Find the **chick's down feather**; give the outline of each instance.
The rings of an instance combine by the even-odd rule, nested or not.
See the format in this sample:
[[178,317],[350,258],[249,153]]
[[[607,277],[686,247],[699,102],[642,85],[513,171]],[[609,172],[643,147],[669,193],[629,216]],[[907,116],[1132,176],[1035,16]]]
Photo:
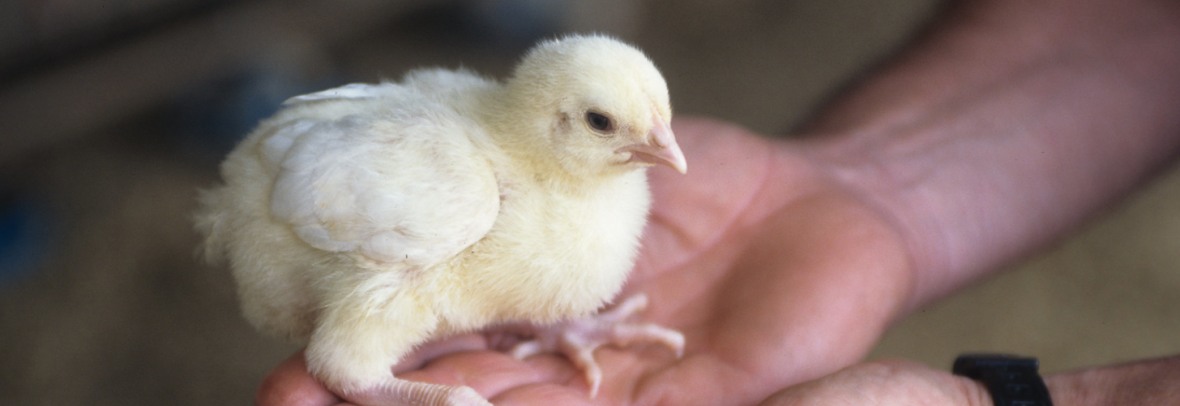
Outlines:
[[626,301],[622,308],[582,323],[617,294],[634,262],[650,202],[644,168],[657,163],[685,172],[685,162],[669,126],[671,111],[665,82],[652,63],[637,49],[605,36],[570,36],[542,43],[527,53],[510,78],[501,83],[468,72],[436,69],[409,72],[399,83],[355,84],[291,98],[283,110],[264,122],[227,157],[220,170],[225,184],[203,193],[197,220],[209,256],[225,256],[235,277],[244,317],[264,333],[306,342],[308,369],[328,387],[350,401],[365,405],[487,405],[472,389],[396,379],[390,368],[418,345],[433,339],[508,322],[538,325],[536,338],[512,353],[521,356],[563,348],[586,373],[593,396],[601,376],[591,354],[598,344],[652,339],[681,351],[684,339],[678,333],[652,325],[627,324],[624,319],[643,307],[643,297]]

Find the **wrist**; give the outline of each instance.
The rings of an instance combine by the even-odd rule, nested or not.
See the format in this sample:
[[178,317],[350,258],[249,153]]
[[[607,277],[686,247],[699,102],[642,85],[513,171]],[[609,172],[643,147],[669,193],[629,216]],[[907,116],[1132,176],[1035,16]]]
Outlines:
[[1078,373],[1064,373],[1046,377],[1045,381],[1051,396],[1056,402],[1056,406],[1070,406],[1099,405],[1107,403],[1096,398],[1103,394],[1104,390],[1095,386],[1104,386]]
[[[884,157],[864,142],[864,137],[832,135],[820,138],[806,139],[799,142],[800,152],[819,175],[830,183],[832,187],[860,204],[890,230],[896,244],[905,257],[905,266],[895,268],[889,279],[903,287],[893,290],[897,293],[890,322],[898,321],[914,310],[921,294],[919,273],[924,269],[931,269],[938,260],[932,258],[930,253],[940,252],[939,248],[929,247],[929,239],[920,238],[922,233],[930,227],[921,226],[913,221],[916,217],[905,211],[905,207],[895,204],[898,200],[893,195],[897,189],[897,178],[890,176]],[[923,209],[909,206],[910,211]]]
[[[794,176],[807,179],[806,185],[793,184],[787,189],[796,191],[784,200],[799,207],[811,203],[828,216],[828,225],[814,227],[815,230],[832,230],[835,224],[856,224],[855,232],[834,236],[846,246],[854,246],[859,256],[872,258],[872,264],[850,264],[842,271],[830,271],[824,277],[842,279],[841,288],[845,294],[858,291],[860,309],[849,311],[856,314],[853,328],[873,330],[873,344],[893,323],[910,314],[916,276],[913,253],[905,231],[888,208],[883,206],[869,194],[874,191],[863,189],[841,177],[847,175],[836,158],[850,158],[853,154],[829,154],[830,144],[813,140],[791,140],[778,143],[775,171],[785,177]],[[792,211],[794,216],[819,219],[824,216],[799,214],[807,211]],[[826,235],[812,232],[805,239],[813,242]]]

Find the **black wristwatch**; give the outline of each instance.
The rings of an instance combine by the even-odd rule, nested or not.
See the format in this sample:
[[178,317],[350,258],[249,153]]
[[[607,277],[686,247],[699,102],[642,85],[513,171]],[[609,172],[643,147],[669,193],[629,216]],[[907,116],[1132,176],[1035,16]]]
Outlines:
[[989,354],[964,354],[957,357],[952,370],[953,374],[965,377],[982,382],[987,388],[996,406],[1053,406],[1048,390],[1038,371],[1039,363],[1037,359],[1007,355]]

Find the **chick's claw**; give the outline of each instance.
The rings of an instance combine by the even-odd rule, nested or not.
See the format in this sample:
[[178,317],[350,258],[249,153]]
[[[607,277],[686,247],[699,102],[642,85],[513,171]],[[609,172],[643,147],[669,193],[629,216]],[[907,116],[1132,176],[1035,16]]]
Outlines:
[[596,397],[602,378],[602,372],[594,358],[593,353],[599,347],[605,344],[611,344],[622,347],[638,342],[653,342],[662,344],[674,352],[677,358],[683,355],[685,338],[678,331],[647,323],[632,323],[625,321],[646,309],[647,301],[646,295],[638,294],[628,298],[613,309],[588,318],[569,321],[551,326],[536,328],[534,339],[517,344],[509,353],[517,359],[523,359],[536,354],[546,352],[559,352],[565,355],[582,371],[590,387],[590,398]]

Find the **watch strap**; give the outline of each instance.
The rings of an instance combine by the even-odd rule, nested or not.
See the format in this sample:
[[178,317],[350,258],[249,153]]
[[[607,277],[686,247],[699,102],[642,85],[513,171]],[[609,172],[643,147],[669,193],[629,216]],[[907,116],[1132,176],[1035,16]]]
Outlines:
[[964,354],[957,358],[951,370],[954,374],[982,382],[988,390],[996,406],[1053,406],[1048,390],[1038,371],[1039,363],[1037,359],[1033,358],[994,354]]

